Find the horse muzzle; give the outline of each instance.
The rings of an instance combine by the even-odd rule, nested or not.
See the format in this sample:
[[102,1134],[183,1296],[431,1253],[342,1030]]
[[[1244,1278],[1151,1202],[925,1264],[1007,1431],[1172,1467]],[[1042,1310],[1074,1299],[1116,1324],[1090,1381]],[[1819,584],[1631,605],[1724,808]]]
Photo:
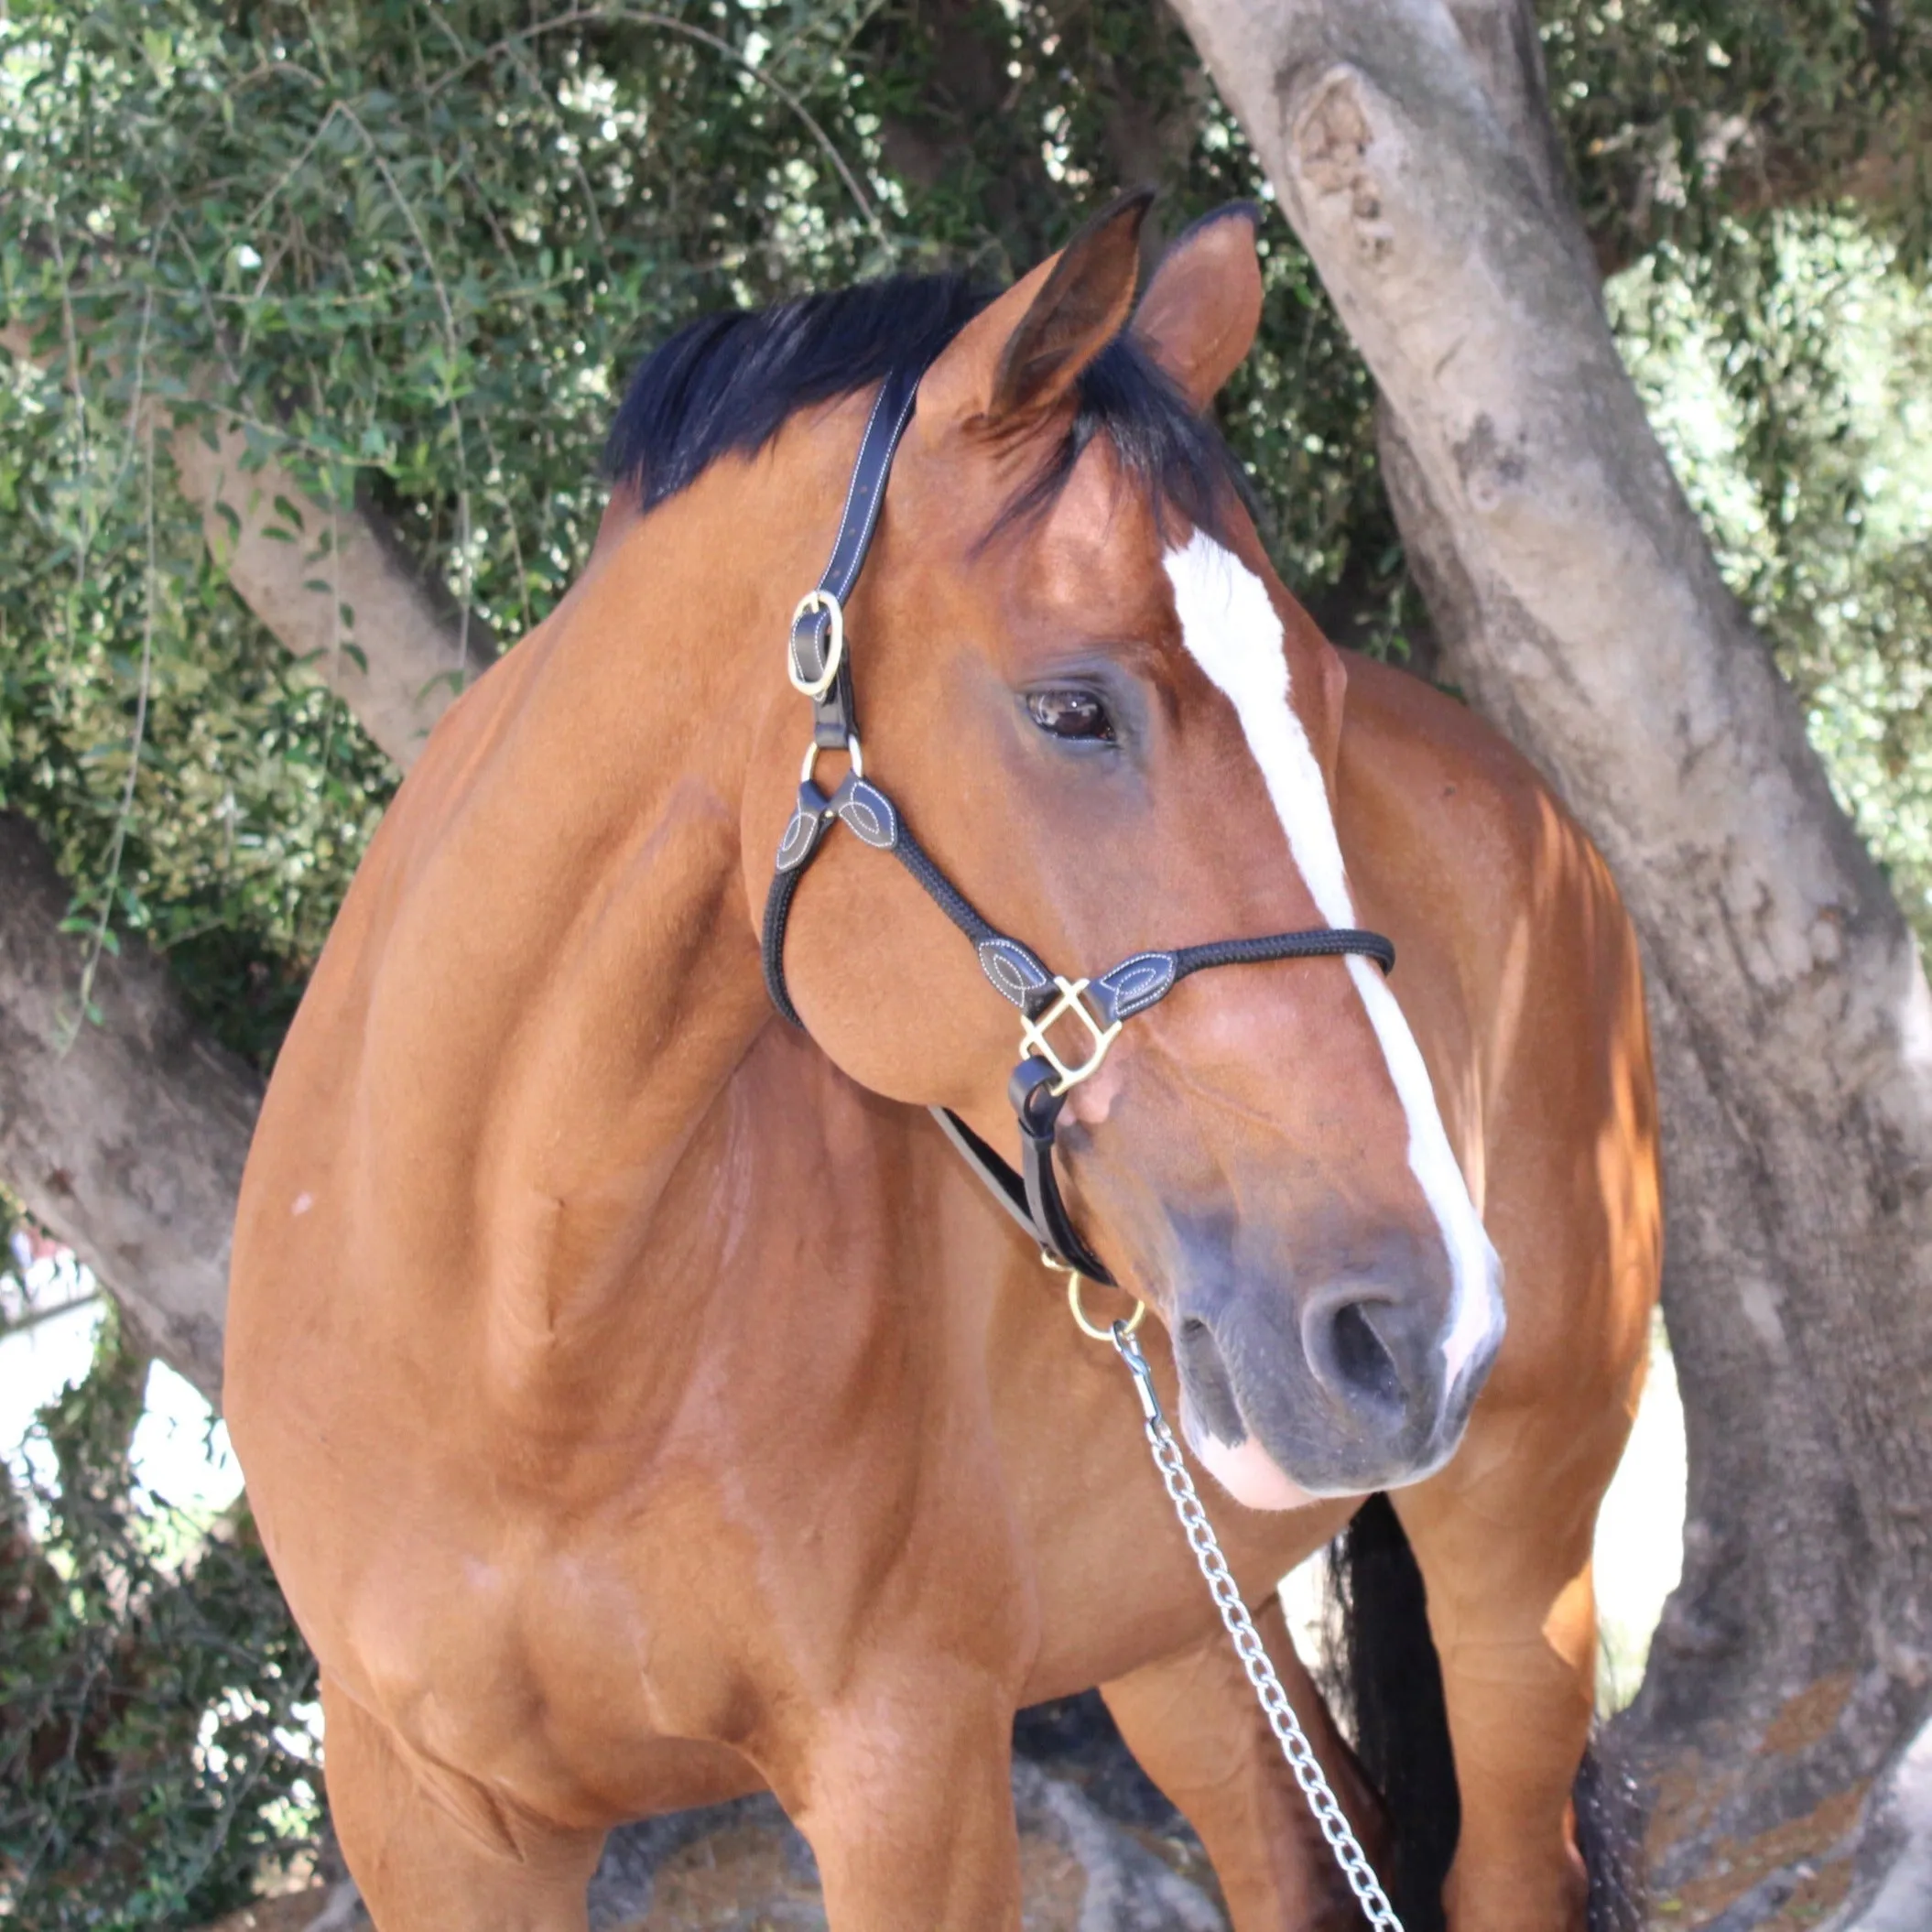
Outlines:
[[[1173,1311],[1173,1341],[1182,1390],[1183,1427],[1199,1459],[1238,1502],[1258,1508],[1290,1508],[1321,1497],[1366,1493],[1417,1481],[1438,1470],[1454,1453],[1503,1339],[1502,1309],[1492,1283],[1454,1285],[1438,1251],[1373,1271],[1324,1273],[1305,1288],[1221,1266],[1202,1269],[1182,1284]],[[1463,1297],[1471,1292],[1485,1297],[1472,1344]],[[1399,1251],[1415,1245],[1394,1236],[1377,1245]]]

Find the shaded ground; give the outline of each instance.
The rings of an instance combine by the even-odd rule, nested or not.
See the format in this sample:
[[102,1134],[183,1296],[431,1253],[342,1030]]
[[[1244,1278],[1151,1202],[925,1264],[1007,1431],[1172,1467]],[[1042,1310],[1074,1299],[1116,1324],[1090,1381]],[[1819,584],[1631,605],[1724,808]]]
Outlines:
[[[1197,1839],[1128,1754],[1096,1693],[1022,1712],[1016,1723],[1013,1783],[1021,1841],[1024,1932],[1226,1932],[1217,1886]],[[827,1924],[811,1850],[768,1796],[643,1822],[613,1833],[589,1894],[592,1932],[824,1932]],[[235,1913],[209,1932],[307,1932],[332,1903],[323,1932],[369,1932],[369,1920],[319,1887]]]

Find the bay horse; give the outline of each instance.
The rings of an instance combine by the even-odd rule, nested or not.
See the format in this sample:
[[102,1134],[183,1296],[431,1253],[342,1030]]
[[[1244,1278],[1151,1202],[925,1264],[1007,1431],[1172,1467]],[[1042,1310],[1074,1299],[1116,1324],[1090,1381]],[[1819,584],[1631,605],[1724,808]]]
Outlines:
[[[1095,1050],[1127,978],[1024,1006],[1091,1075],[1057,1096],[1062,1239],[1081,1243],[1096,1317],[1146,1304],[1156,1384],[1206,1471],[1232,1571],[1334,1783],[1373,1850],[1405,1829],[1361,1775],[1286,1634],[1275,1583],[1363,1510],[1420,1574],[1427,1616],[1401,1665],[1438,1658],[1452,1851],[1405,1909],[1467,1932],[1581,1928],[1588,1888],[1571,1799],[1593,1711],[1592,1524],[1635,1407],[1660,1258],[1654,1101],[1636,949],[1605,867],[1545,783],[1476,717],[1416,678],[1334,651],[1275,576],[1207,411],[1255,336],[1262,298],[1251,211],[1224,211],[1173,244],[1135,307],[1141,197],[1130,197],[994,300],[946,278],[899,279],[694,324],[638,372],[613,434],[616,494],[591,562],[557,609],[448,712],[371,843],[276,1068],[243,1186],[229,1311],[226,1412],[266,1546],[322,1673],[328,1794],[343,1851],[381,1932],[584,1927],[584,1883],[615,1822],[768,1787],[811,1842],[837,1932],[1018,1927],[1020,1879],[1007,1764],[1015,1709],[1098,1684],[1134,1753],[1200,1832],[1239,1932],[1355,1922],[1156,1483],[1121,1366],[1069,1321],[1036,1251],[921,1110],[945,1108],[987,1153],[1037,1178],[1009,1099],[1016,996],[910,854],[1026,960],[1122,971],[1169,944],[1351,930],[1344,951],[1214,958]],[[803,1029],[774,1014],[760,939],[776,847],[797,825],[799,751],[829,710],[852,729],[807,768],[843,802],[780,916],[775,983]],[[841,601],[843,714],[821,678],[831,619],[802,595],[866,490],[864,567]],[[876,463],[878,400],[898,385],[904,438]],[[1356,944],[1393,939],[1395,978]]]

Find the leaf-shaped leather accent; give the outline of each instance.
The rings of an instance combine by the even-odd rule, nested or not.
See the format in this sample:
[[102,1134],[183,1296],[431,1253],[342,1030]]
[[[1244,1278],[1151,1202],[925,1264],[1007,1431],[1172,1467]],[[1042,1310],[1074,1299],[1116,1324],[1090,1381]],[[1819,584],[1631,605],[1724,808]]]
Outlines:
[[886,795],[863,779],[848,778],[840,790],[834,806],[840,818],[863,841],[878,850],[891,851],[897,842],[899,827],[896,811]]
[[1177,961],[1171,952],[1151,951],[1130,956],[1094,982],[1095,988],[1103,993],[1109,1022],[1126,1018],[1147,1008],[1164,997],[1176,982]]
[[983,971],[995,990],[1015,1005],[1026,1008],[1027,995],[1051,984],[1051,977],[1038,960],[1026,948],[1005,937],[995,937],[981,941],[976,949]]

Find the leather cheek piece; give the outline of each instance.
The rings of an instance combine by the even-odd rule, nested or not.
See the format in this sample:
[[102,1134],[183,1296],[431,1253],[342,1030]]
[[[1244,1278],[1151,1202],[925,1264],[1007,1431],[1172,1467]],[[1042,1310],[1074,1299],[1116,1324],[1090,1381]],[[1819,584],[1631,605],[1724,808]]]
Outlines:
[[831,809],[865,844],[878,850],[892,851],[897,845],[900,830],[897,811],[885,793],[870,784],[849,775],[833,798]]
[[820,791],[808,781],[800,787],[798,803],[783,835],[775,863],[779,874],[799,871],[811,859],[830,822],[829,805]]

